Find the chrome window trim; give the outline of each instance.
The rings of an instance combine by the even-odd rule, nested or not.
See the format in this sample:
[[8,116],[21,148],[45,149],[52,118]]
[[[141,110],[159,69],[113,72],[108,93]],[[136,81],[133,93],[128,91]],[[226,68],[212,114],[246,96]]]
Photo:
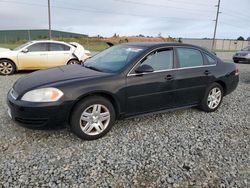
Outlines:
[[143,75],[156,73],[163,72],[167,72],[177,70],[193,69],[197,68],[208,67],[212,67],[217,65],[215,64],[211,65],[209,65],[197,66],[191,67],[177,68],[163,70],[157,71],[146,73],[131,74],[126,75],[129,76],[127,77],[134,76]]
[[151,53],[156,50],[163,49],[172,48],[174,52],[174,48],[180,48],[178,47],[185,48],[189,48],[194,49],[200,51],[201,55],[204,55],[202,54],[206,52],[201,51],[201,50],[191,46],[192,47],[186,46],[179,46],[173,47],[175,46],[168,46],[170,47],[164,46],[166,47],[161,47],[154,49],[149,52],[139,60],[138,61],[130,70],[128,74],[127,73],[127,77],[133,76],[144,75],[157,73],[162,72],[168,72],[174,70],[192,69],[197,68],[206,67],[210,67],[217,66],[217,62],[216,60],[216,64],[209,65],[195,66],[179,68],[175,68],[163,70],[156,71],[148,73],[131,74],[131,73],[136,66],[147,56]]

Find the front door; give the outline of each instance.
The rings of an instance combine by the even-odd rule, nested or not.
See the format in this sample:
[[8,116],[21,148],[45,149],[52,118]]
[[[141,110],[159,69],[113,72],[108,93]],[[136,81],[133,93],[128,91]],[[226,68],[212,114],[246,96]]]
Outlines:
[[19,52],[18,57],[18,61],[21,68],[22,69],[31,69],[31,70],[47,68],[46,67],[48,59],[48,47],[47,43],[36,43],[34,44],[33,44],[28,47],[27,47],[26,51],[23,51]]
[[[130,71],[127,77],[127,86],[126,90],[127,98],[127,111],[128,115],[132,115],[170,108],[173,104],[173,94],[175,71],[172,71],[174,59],[173,50],[172,48],[163,48],[165,49],[156,50],[152,52],[140,61],[134,69]],[[155,71],[148,73],[136,73],[136,69],[140,66],[145,64],[151,66]]]

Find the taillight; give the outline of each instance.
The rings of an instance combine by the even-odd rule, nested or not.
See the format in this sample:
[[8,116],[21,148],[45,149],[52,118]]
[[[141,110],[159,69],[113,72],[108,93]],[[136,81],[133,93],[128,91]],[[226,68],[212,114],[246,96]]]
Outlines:
[[235,71],[235,74],[236,76],[239,75],[239,65],[238,64],[234,65],[236,66],[235,69],[236,67]]
[[87,56],[91,56],[91,53],[89,52],[85,52],[86,57]]

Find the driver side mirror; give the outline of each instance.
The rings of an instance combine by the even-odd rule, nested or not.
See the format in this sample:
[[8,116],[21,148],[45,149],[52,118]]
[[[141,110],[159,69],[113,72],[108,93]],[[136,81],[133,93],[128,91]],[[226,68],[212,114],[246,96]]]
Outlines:
[[135,71],[137,73],[147,73],[154,72],[154,69],[149,65],[144,64],[144,65],[139,66]]
[[23,49],[22,52],[25,53],[29,52],[30,51],[26,48],[27,49]]

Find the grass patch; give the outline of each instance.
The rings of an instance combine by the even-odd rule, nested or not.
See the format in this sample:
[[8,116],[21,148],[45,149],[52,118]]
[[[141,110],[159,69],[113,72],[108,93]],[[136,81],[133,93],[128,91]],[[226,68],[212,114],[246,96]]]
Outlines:
[[8,44],[4,43],[5,44],[0,43],[0,48],[7,48],[12,49],[16,48],[16,47],[21,45],[21,42],[20,44],[16,43],[12,43]]
[[212,51],[217,52],[236,52],[240,50],[224,50],[216,49]]
[[[82,45],[87,50],[93,51],[97,52],[102,51],[107,48],[109,47],[106,43],[106,42],[98,40],[91,40],[87,38],[61,38],[59,39],[53,39],[55,40],[67,42],[76,42]],[[26,43],[26,41],[21,41],[17,43],[0,43],[0,48],[6,48],[13,49],[22,44]]]

